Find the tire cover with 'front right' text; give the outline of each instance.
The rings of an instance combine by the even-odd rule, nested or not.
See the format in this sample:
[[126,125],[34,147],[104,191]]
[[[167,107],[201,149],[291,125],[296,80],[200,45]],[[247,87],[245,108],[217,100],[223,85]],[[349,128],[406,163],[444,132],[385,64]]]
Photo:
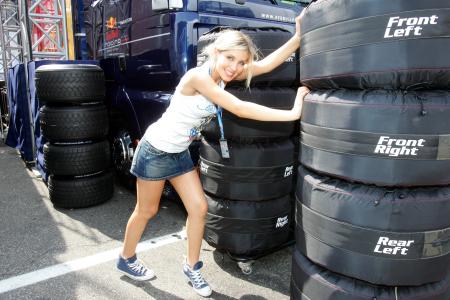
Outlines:
[[301,162],[306,166],[319,172],[352,181],[383,186],[425,186],[450,184],[450,102],[450,93],[446,91],[423,91],[355,90],[330,90],[312,92],[306,97],[303,106],[301,129]]

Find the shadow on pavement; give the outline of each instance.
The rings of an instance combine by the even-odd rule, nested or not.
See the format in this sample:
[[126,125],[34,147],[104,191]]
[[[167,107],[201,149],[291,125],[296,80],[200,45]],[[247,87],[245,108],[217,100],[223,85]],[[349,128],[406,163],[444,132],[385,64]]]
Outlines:
[[[254,261],[252,265],[252,272],[248,275],[244,274],[238,266],[236,261],[233,260],[225,253],[216,249],[213,252],[213,256],[214,260],[221,269],[236,278],[276,291],[289,297],[290,280],[292,257],[292,246],[291,246],[266,255]],[[264,299],[259,296],[249,295],[248,296],[247,300],[254,299]]]
[[[59,256],[67,251],[67,245],[65,239],[58,226],[61,216],[53,210],[48,198],[48,191],[42,180],[35,177],[31,171],[26,168],[25,164],[16,150],[7,146],[0,140],[0,235],[1,239],[0,246],[0,281],[43,268],[61,263]],[[14,289],[1,295],[0,298],[26,299],[22,289]],[[77,282],[71,282],[64,287],[67,293],[71,293],[77,289]]]
[[[106,202],[100,205],[87,208],[73,210],[61,209],[57,210],[73,219],[83,223],[93,231],[90,237],[94,242],[97,235],[96,230],[114,240],[119,241],[123,240],[125,228],[128,220],[135,207],[136,199],[135,192],[116,184],[113,198]],[[185,216],[179,205],[166,199],[162,199],[160,205],[160,209],[158,213],[149,223],[145,231],[141,241],[181,231],[185,223]]]
[[121,276],[121,280],[126,282],[144,291],[150,296],[156,299],[166,299],[181,300],[185,300],[171,293],[169,293],[158,288],[153,285],[152,286],[152,281],[157,280],[157,277],[149,281],[147,281],[139,282],[131,279],[125,276]]

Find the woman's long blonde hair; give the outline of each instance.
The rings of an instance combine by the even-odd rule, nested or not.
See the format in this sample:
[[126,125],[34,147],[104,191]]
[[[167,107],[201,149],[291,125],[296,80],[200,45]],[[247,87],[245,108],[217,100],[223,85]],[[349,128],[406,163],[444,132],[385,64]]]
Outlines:
[[244,50],[248,52],[249,58],[246,69],[247,74],[246,81],[246,86],[249,87],[252,77],[251,68],[248,67],[255,61],[259,59],[258,50],[254,44],[250,37],[240,31],[231,29],[226,29],[216,33],[211,33],[204,39],[208,40],[213,41],[203,49],[201,55],[206,56],[211,63],[214,68],[215,68],[217,58],[215,50],[221,51],[238,50]]

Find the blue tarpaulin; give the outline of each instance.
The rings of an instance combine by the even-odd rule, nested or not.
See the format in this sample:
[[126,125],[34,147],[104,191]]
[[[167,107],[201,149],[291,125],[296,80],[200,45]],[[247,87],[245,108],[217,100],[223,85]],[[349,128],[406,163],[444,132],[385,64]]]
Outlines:
[[34,162],[34,156],[32,146],[32,133],[30,123],[29,99],[28,98],[24,64],[20,64],[13,67],[8,70],[8,81],[7,94],[9,105],[10,122],[8,132],[6,139],[6,144],[14,148],[18,149],[25,162]]

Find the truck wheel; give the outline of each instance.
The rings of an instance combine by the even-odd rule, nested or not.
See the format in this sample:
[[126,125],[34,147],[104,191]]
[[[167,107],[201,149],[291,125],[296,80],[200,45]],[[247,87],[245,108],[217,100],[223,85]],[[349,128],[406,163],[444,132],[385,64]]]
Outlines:
[[136,179],[134,175],[130,173],[131,166],[134,155],[134,148],[132,139],[128,131],[123,129],[118,131],[113,138],[112,147],[112,159],[115,171],[121,183],[126,187],[130,189],[134,189]]
[[163,197],[166,199],[176,201],[181,201],[181,199],[175,189],[168,180],[167,182],[166,180],[162,193],[162,197]]
[[46,139],[52,142],[65,142],[86,141],[104,138],[107,135],[109,126],[107,110],[105,105],[101,104],[102,105],[90,105],[74,106],[56,107],[44,105],[40,110],[40,124],[42,132]]
[[443,280],[448,272],[450,264],[450,233],[446,231],[450,226],[450,203],[448,199],[450,187],[442,187],[390,189],[360,184],[353,184],[345,181],[319,175],[299,166],[296,193],[296,233],[297,247],[312,261],[334,272],[376,284],[394,286],[413,286]]
[[450,85],[450,62],[447,51],[450,47],[450,28],[447,22],[450,17],[450,3],[446,0],[421,1],[417,0],[397,0],[358,1],[337,0],[333,1],[318,1],[313,3],[306,9],[306,13],[302,21],[302,32],[300,52],[300,81],[306,86],[316,89],[332,89],[339,88],[362,89],[376,88],[397,89],[422,88],[431,89],[447,89]]
[[113,175],[112,171],[106,171],[106,172],[93,176],[74,178],[60,178],[54,175],[50,175],[48,183],[50,201],[57,207],[70,209],[73,208],[82,208],[100,204],[110,199],[113,195],[114,186]]
[[89,174],[91,174],[105,170],[110,166],[110,150],[108,141],[105,140],[97,143],[63,145],[46,143],[43,148],[44,156],[44,165],[49,174],[69,176],[79,176]]
[[291,300],[315,299],[350,300],[377,300],[375,299],[392,300],[402,299],[445,300],[450,299],[450,272],[444,280],[418,286],[378,286],[359,280],[334,273],[318,265],[314,264],[306,258],[295,248],[293,252],[291,286]]
[[105,95],[105,84],[103,71],[99,66],[82,64],[50,64],[39,67],[36,71],[35,77],[38,100],[47,103],[74,103],[97,102],[103,102]]

